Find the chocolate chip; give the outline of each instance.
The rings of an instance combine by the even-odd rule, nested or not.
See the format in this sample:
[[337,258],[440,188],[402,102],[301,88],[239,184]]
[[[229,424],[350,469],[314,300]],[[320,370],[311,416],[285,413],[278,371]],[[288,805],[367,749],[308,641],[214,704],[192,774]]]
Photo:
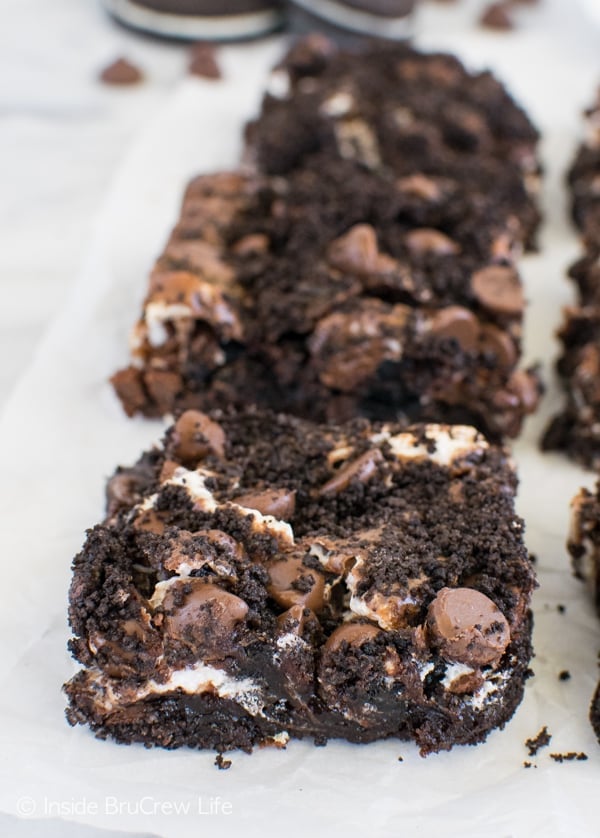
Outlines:
[[266,566],[269,577],[267,588],[269,595],[280,605],[288,609],[295,605],[303,605],[318,614],[323,608],[324,602],[325,580],[322,574],[312,568],[306,567],[300,557],[287,556],[282,559],[271,562]]
[[439,256],[450,255],[454,255],[460,253],[460,246],[448,236],[440,231],[432,228],[416,228],[405,235],[404,242],[409,251],[414,255],[422,255],[431,253]]
[[496,314],[514,316],[522,313],[525,302],[522,286],[518,275],[514,269],[504,266],[489,266],[474,273],[471,278],[471,288],[474,295],[482,306]]
[[346,489],[355,481],[365,483],[374,477],[377,472],[378,467],[384,460],[382,453],[378,448],[367,451],[355,460],[342,467],[335,476],[322,486],[319,493],[322,495],[329,495],[338,494]]
[[428,635],[432,644],[445,659],[475,666],[494,664],[498,663],[510,641],[510,630],[507,620],[492,600],[478,591],[470,588],[442,588],[429,607],[427,619]]
[[314,638],[315,634],[320,631],[320,625],[314,613],[304,605],[298,604],[293,606],[281,614],[277,619],[277,626],[279,634],[294,634],[300,637]]
[[480,18],[480,24],[484,27],[496,30],[507,31],[514,29],[514,23],[510,13],[511,7],[509,3],[505,2],[493,3],[485,9]]
[[368,275],[372,273],[383,273],[394,269],[395,263],[393,259],[379,253],[375,229],[369,224],[358,224],[353,227],[344,235],[333,241],[330,245],[327,252],[327,261],[333,267],[352,274],[363,275]]
[[159,481],[161,484],[166,482],[171,479],[178,468],[182,468],[180,463],[170,459],[166,459],[163,464],[159,476]]
[[132,474],[124,472],[125,473],[117,473],[108,481],[106,490],[107,504],[107,512],[109,516],[114,515],[120,508],[127,508],[132,506],[139,501],[141,497],[139,480]]
[[244,620],[249,610],[245,601],[215,585],[198,578],[183,579],[168,590],[161,604],[165,613],[164,630],[170,637],[192,645],[204,647],[204,653],[209,660],[224,654],[231,644],[231,636],[236,625]]
[[440,200],[442,196],[442,190],[438,182],[433,179],[422,174],[417,173],[412,175],[401,178],[396,182],[397,189],[401,192],[412,195],[423,200],[432,202]]
[[184,463],[194,465],[210,453],[216,454],[220,458],[224,457],[225,435],[220,425],[201,412],[194,410],[189,410],[182,414],[175,424],[172,439],[173,455]]
[[517,361],[518,357],[517,347],[514,341],[508,333],[490,324],[483,325],[479,336],[480,350],[483,353],[488,353],[494,356],[498,365],[508,369],[512,369]]
[[164,533],[166,526],[165,521],[155,509],[151,508],[143,511],[138,514],[133,523],[135,530],[149,532],[160,535]]
[[438,338],[453,338],[466,351],[473,351],[477,347],[480,330],[479,322],[473,313],[467,309],[460,306],[450,306],[436,312],[430,322],[431,333]]
[[527,414],[533,413],[537,407],[540,397],[540,383],[535,373],[528,370],[517,370],[512,374],[507,386],[508,390],[515,395],[519,403]]
[[124,86],[137,84],[143,80],[143,75],[139,68],[124,58],[118,58],[104,69],[100,74],[99,78],[104,84],[119,86]]
[[368,623],[350,622],[342,625],[335,629],[324,645],[326,650],[335,651],[345,642],[353,646],[360,646],[381,634],[381,630],[373,625]]
[[295,491],[290,491],[286,489],[267,489],[267,490],[248,493],[234,499],[234,503],[247,508],[254,509],[264,515],[270,515],[286,521],[291,519],[295,510],[295,499],[296,495]]
[[206,43],[199,43],[194,45],[191,49],[190,61],[188,66],[188,70],[190,74],[213,80],[221,79],[222,74],[216,58],[216,52],[213,45]]

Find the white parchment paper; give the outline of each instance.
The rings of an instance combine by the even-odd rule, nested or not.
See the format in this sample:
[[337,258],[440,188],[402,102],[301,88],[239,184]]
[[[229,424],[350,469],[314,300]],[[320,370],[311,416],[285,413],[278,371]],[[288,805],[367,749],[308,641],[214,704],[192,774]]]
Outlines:
[[[342,830],[345,835],[452,836],[597,836],[597,796],[600,780],[600,750],[587,721],[588,704],[597,679],[596,655],[600,642],[600,625],[580,584],[571,577],[565,550],[569,499],[581,485],[592,486],[593,477],[557,456],[540,456],[535,443],[548,415],[557,408],[559,394],[552,383],[540,415],[531,421],[515,452],[522,480],[518,511],[526,518],[528,545],[538,557],[540,587],[535,596],[535,677],[528,683],[525,701],[504,731],[493,733],[484,745],[422,759],[410,743],[386,742],[363,747],[331,742],[325,749],[294,741],[283,751],[261,749],[251,756],[235,754],[229,771],[217,771],[212,754],[184,751],[169,752],[97,741],[86,729],[66,726],[61,685],[76,670],[67,653],[66,602],[71,559],[82,543],[85,529],[102,518],[104,480],[119,462],[130,463],[161,431],[161,423],[125,419],[106,381],[111,372],[126,361],[127,334],[142,298],[148,271],[175,218],[184,182],[194,173],[232,165],[240,155],[240,124],[256,107],[266,71],[282,46],[276,40],[252,47],[230,48],[222,54],[228,77],[221,85],[187,80],[130,151],[111,188],[86,261],[69,304],[42,343],[34,363],[20,383],[0,421],[1,594],[0,619],[0,811],[25,817],[59,818],[109,829],[146,832],[170,838],[203,835],[323,835]],[[544,132],[543,152],[547,170],[544,204],[547,218],[540,255],[525,258],[523,268],[530,302],[527,334],[528,356],[543,360],[548,381],[557,347],[552,336],[571,291],[562,275],[577,252],[577,241],[567,222],[562,174],[574,151],[580,129],[579,113],[600,79],[600,33],[575,4],[546,0],[545,7],[521,11],[522,29],[509,35],[485,34],[466,26],[475,6],[424,7],[418,26],[422,46],[454,49],[473,67],[492,66],[526,105]],[[552,732],[552,743],[524,769],[525,741],[544,725]],[[586,751],[589,761],[555,764],[549,751]],[[572,679],[560,682],[558,672],[568,669]]]

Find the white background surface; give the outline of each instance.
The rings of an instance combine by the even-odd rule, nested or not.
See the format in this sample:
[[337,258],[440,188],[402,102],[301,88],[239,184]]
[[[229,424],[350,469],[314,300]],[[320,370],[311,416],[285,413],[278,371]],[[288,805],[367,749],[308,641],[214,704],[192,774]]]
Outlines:
[[[587,707],[595,682],[599,627],[581,587],[570,575],[564,549],[569,499],[581,484],[592,485],[592,477],[558,457],[540,457],[534,443],[559,397],[551,386],[540,416],[531,421],[516,451],[523,483],[518,507],[527,520],[529,547],[538,555],[541,586],[535,597],[535,678],[528,684],[525,702],[505,731],[492,734],[486,744],[422,760],[410,744],[386,742],[362,748],[333,742],[325,750],[294,742],[285,750],[234,756],[230,771],[216,771],[211,754],[153,751],[98,742],[84,728],[67,728],[59,686],[75,669],[66,652],[65,608],[71,558],[81,544],[84,528],[101,518],[103,479],[118,462],[131,462],[160,429],[158,423],[126,422],[105,381],[126,358],[126,335],[143,292],[147,271],[173,222],[183,182],[196,171],[233,163],[239,151],[239,122],[254,108],[264,73],[278,51],[278,42],[224,50],[225,83],[181,81],[186,60],[181,49],[137,39],[107,24],[92,0],[3,0],[0,33],[0,159],[2,238],[0,268],[4,305],[0,307],[1,379],[4,410],[0,420],[0,553],[3,565],[3,605],[0,611],[0,812],[41,817],[54,815],[103,828],[172,836],[258,834],[297,836],[343,830],[346,835],[597,836],[596,794],[600,780],[600,750],[587,723]],[[545,361],[547,379],[556,346],[551,336],[570,293],[563,271],[578,249],[567,220],[562,175],[574,151],[580,129],[579,112],[600,80],[600,32],[575,4],[546,0],[542,7],[521,10],[521,29],[508,35],[482,33],[471,25],[479,4],[425,5],[417,25],[421,45],[454,49],[474,67],[493,65],[544,130],[543,153],[548,172],[543,200],[547,217],[540,255],[526,258],[523,267],[529,298],[528,355]],[[138,89],[113,92],[95,83],[96,70],[122,51],[145,67],[150,80]],[[545,723],[553,735],[552,745],[533,760],[538,768],[524,769],[525,741]],[[62,826],[23,821],[14,827],[0,818],[0,832],[11,836],[68,834]],[[586,750],[589,762],[557,765],[548,758],[549,751]],[[55,325],[33,352],[42,324],[60,309]],[[91,222],[110,180],[110,189],[97,220]],[[570,669],[571,681],[558,682],[561,669]],[[222,814],[222,802],[231,803],[232,815]],[[64,294],[78,273],[67,303]]]

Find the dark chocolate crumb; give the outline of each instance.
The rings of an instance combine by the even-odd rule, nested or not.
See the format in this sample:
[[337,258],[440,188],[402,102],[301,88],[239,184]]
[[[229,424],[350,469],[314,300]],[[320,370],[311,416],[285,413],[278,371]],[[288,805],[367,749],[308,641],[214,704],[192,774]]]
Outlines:
[[567,613],[566,612],[566,606],[563,604],[558,604],[557,607],[557,611],[561,614]]
[[536,736],[525,741],[525,745],[528,749],[528,756],[535,756],[540,749],[549,745],[552,738],[548,731],[547,726],[543,726]]
[[567,752],[565,753],[551,753],[550,758],[556,762],[561,763],[568,761],[586,761],[589,757],[583,752]]
[[534,764],[529,761],[524,761],[523,763],[523,767],[528,769],[534,767],[532,768],[537,768],[537,765]]
[[567,681],[571,679],[571,675],[569,671],[567,670],[563,670],[559,673],[558,677],[560,681]]
[[532,553],[530,553],[529,557],[532,565],[536,565],[538,561],[538,558],[536,554]]
[[398,762],[403,762],[404,760],[402,756],[399,756],[398,758]]
[[224,758],[222,753],[218,753],[215,759],[215,765],[221,770],[226,770],[230,768],[233,762],[229,759],[224,759]]
[[125,58],[118,58],[104,69],[100,74],[99,79],[106,84],[120,86],[133,85],[143,81],[143,74],[140,69]]

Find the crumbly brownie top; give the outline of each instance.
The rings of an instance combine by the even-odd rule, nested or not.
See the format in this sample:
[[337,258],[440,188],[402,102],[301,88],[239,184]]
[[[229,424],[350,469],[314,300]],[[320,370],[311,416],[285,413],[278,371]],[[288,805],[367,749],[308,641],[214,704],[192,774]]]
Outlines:
[[299,41],[275,72],[259,118],[248,127],[249,153],[263,171],[281,175],[301,166],[315,153],[355,160],[371,171],[381,170],[396,177],[417,172],[455,178],[469,184],[472,192],[496,191],[498,201],[508,205],[521,222],[525,239],[530,237],[537,223],[537,214],[526,192],[535,192],[539,164],[536,157],[537,131],[499,82],[489,72],[470,74],[456,58],[445,54],[422,54],[405,45],[376,44],[359,55],[338,50],[320,35]]
[[[349,620],[366,619],[374,628],[427,635],[426,645],[446,649],[446,659],[478,666],[498,661],[507,645],[511,627],[521,623],[533,576],[522,541],[522,524],[511,508],[516,479],[506,454],[468,427],[420,426],[408,429],[359,421],[340,427],[320,427],[284,416],[252,412],[237,417],[187,411],[168,433],[163,447],[146,455],[131,469],[119,470],[108,485],[109,519],[91,532],[83,553],[75,560],[75,580],[71,597],[71,619],[76,635],[121,632],[114,613],[103,614],[96,607],[98,572],[123,584],[132,596],[118,605],[122,618],[142,619],[155,642],[170,643],[169,658],[189,658],[189,650],[169,628],[168,613],[183,609],[175,624],[184,620],[186,596],[199,586],[218,585],[219,596],[228,602],[227,629],[251,616],[244,635],[273,630],[275,620],[295,605],[311,608],[326,635]],[[480,637],[455,637],[444,627],[447,613],[457,609],[457,619],[474,597],[482,609],[494,609],[496,628]],[[89,652],[78,646],[81,660],[90,662]],[[228,633],[217,642],[231,643]]]

